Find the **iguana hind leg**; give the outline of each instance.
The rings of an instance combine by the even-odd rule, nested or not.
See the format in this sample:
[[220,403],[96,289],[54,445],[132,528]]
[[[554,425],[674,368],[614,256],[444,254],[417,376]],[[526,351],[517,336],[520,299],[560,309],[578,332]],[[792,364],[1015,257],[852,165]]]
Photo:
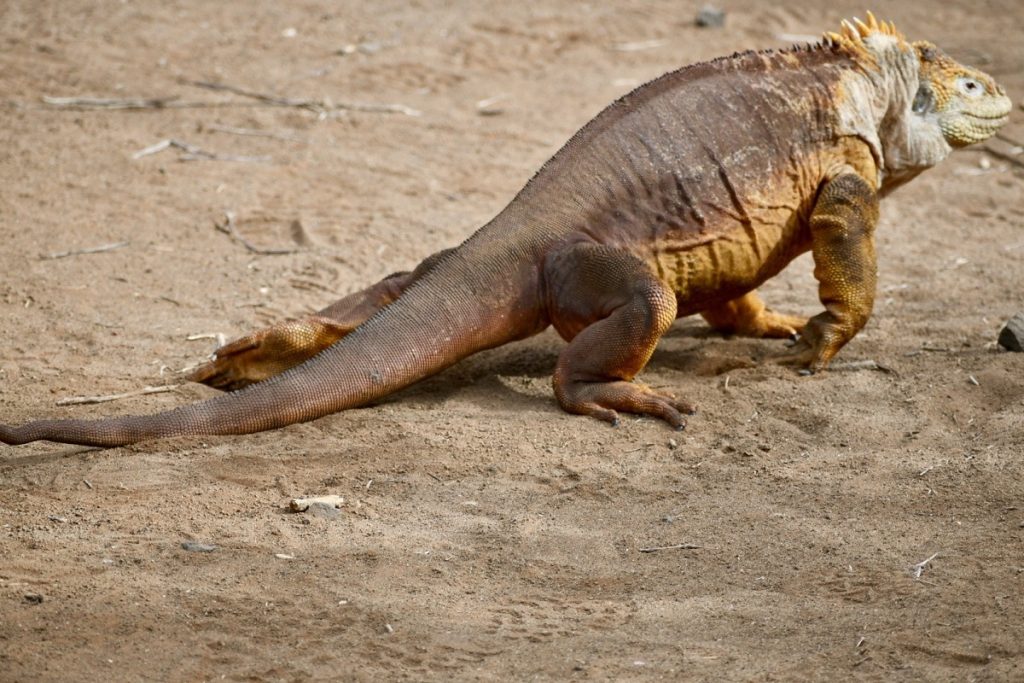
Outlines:
[[794,337],[803,330],[807,322],[806,318],[782,314],[768,310],[756,291],[752,291],[740,297],[700,313],[713,329],[724,333],[755,337],[785,338]]
[[414,271],[396,273],[365,289],[347,296],[312,315],[267,327],[235,340],[217,349],[213,358],[190,373],[188,379],[221,389],[232,391],[278,374],[307,360],[344,337],[398,297],[451,250],[444,250],[427,258]]
[[821,191],[810,220],[814,274],[819,283],[819,297],[826,310],[811,318],[802,332],[801,338],[790,354],[780,360],[805,367],[812,372],[823,370],[838,351],[860,331],[867,322],[873,308],[877,276],[874,231],[879,215],[878,196],[869,183],[851,170],[830,180]]
[[568,412],[592,416],[616,424],[618,411],[647,415],[662,419],[678,429],[686,425],[682,413],[692,413],[694,408],[670,395],[630,381],[645,367],[660,338],[676,317],[676,299],[671,289],[657,278],[642,261],[628,253],[596,244],[584,243],[569,247],[548,257],[544,267],[548,291],[548,312],[553,325],[570,342],[560,355],[553,378],[555,394],[562,407]]

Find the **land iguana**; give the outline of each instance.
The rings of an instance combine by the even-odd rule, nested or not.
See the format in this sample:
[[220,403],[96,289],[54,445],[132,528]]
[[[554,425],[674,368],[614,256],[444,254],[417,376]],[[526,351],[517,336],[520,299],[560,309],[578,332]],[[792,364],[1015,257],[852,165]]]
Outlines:
[[[895,26],[868,15],[813,45],[738,54],[679,69],[645,84],[613,103],[572,137],[497,216],[459,246],[430,256],[412,272],[396,274],[309,317],[263,329],[223,347],[192,378],[232,392],[154,415],[38,421],[0,428],[0,441],[14,445],[42,440],[108,447],[172,435],[242,434],[272,429],[373,402],[480,351],[539,333],[550,325],[569,343],[559,355],[553,378],[554,393],[564,410],[615,423],[619,411],[657,417],[680,429],[691,405],[634,381],[674,319],[700,313],[714,329],[741,335],[800,338],[787,359],[816,373],[864,326],[872,310],[876,281],[874,233],[880,198],[942,160],[954,149],[985,140],[1007,122],[1012,102],[989,75],[958,63],[929,42],[908,42]],[[808,320],[768,311],[755,289],[806,250],[812,252],[823,311]]]

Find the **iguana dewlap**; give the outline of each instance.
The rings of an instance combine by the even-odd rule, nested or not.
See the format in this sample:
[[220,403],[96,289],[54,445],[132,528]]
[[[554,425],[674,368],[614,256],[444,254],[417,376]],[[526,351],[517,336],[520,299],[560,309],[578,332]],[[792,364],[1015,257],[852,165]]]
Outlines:
[[[820,370],[864,325],[872,310],[876,279],[874,234],[880,197],[943,159],[955,148],[985,140],[1006,123],[1012,103],[990,76],[955,62],[928,42],[908,43],[896,29],[869,16],[868,23],[847,24],[817,45],[783,51],[750,52],[687,67],[656,79],[615,102],[577,133],[535,176],[504,210],[457,248],[434,255],[410,273],[397,274],[306,319],[274,326],[227,345],[194,378],[235,392],[159,414],[88,420],[43,420],[16,427],[0,426],[0,441],[14,445],[40,439],[105,447],[170,435],[242,434],[275,428],[372,402],[481,350],[533,335],[551,325],[568,341],[557,362],[553,380],[556,398],[565,410],[614,422],[619,411],[655,416],[681,428],[689,405],[633,381],[674,319],[699,312],[716,329],[752,336],[801,336],[792,359],[812,371]],[[812,251],[824,312],[806,320],[767,311],[754,290],[805,251]]]

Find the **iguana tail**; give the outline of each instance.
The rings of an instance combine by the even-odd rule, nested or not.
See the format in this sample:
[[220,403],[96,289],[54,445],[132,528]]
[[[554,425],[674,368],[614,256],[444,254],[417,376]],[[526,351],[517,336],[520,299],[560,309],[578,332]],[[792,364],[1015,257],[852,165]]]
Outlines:
[[306,421],[371,402],[438,372],[477,351],[531,335],[544,327],[537,261],[526,254],[489,253],[487,247],[473,249],[472,240],[450,254],[392,303],[338,342],[310,360],[283,373],[239,391],[157,414],[96,419],[41,420],[14,427],[0,425],[0,443],[19,444],[41,440],[96,446],[117,446],[155,438],[182,435],[246,434]]

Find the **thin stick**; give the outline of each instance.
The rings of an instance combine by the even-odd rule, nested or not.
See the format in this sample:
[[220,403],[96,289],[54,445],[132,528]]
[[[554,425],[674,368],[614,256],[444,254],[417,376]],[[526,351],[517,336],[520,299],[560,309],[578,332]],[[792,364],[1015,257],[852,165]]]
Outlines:
[[283,255],[296,253],[299,249],[289,248],[263,248],[255,245],[239,233],[235,225],[235,214],[231,211],[226,211],[223,223],[214,222],[216,229],[228,235],[234,240],[246,248],[250,252],[262,255]]
[[41,96],[42,101],[51,108],[69,110],[132,110],[189,109],[272,106],[304,108],[319,114],[335,113],[345,110],[373,113],[396,113],[414,117],[421,116],[423,112],[401,104],[385,104],[354,102],[334,102],[309,99],[283,98],[250,91],[224,84],[199,81],[184,81],[197,87],[229,92],[256,100],[255,102],[186,100],[179,100],[177,96],[150,98],[138,97],[126,98]]
[[122,248],[128,245],[129,241],[124,241],[99,246],[51,253],[40,257],[43,260],[53,260],[73,256],[107,252]]
[[1022,161],[1020,157],[993,149],[991,146],[984,146],[984,150],[989,154],[1020,167],[1024,167],[1024,161]]
[[108,402],[145,395],[170,392],[178,389],[182,385],[163,385],[165,386],[145,387],[139,390],[123,393],[100,396],[90,396],[72,397],[61,399],[56,402],[56,406],[65,406],[95,404]]
[[1018,148],[1024,148],[1024,142],[1019,141],[1013,138],[1002,132],[998,132],[993,136]]
[[923,572],[926,566],[940,554],[937,552],[931,556],[913,566],[913,574],[916,579],[920,579]]
[[397,113],[409,116],[420,116],[421,112],[407,106],[399,104],[383,104],[352,102],[333,102],[299,98],[286,98],[258,92],[225,83],[204,81],[186,81],[185,83],[198,87],[216,91],[223,91],[250,98],[275,106],[295,107],[308,109],[317,113],[327,113],[346,110],[375,113]]
[[667,41],[659,39],[641,41],[618,43],[610,46],[610,49],[622,52],[630,52],[650,50],[662,47]]
[[272,162],[272,156],[251,156],[229,155],[210,152],[196,146],[180,140],[172,139],[165,139],[138,151],[132,154],[132,159],[136,160],[172,147],[180,149],[185,153],[179,156],[179,161],[202,160],[233,161],[244,162]]
[[664,546],[658,546],[642,548],[637,549],[642,553],[650,553],[667,550],[682,550],[699,549],[702,547],[697,545],[688,543],[681,544]]
[[920,348],[921,351],[934,352],[938,352],[953,353],[955,349],[934,346],[927,344],[923,344]]
[[864,360],[850,361],[834,363],[830,366],[830,370],[846,370],[850,371],[861,370],[875,370],[890,374],[895,373],[891,368],[882,365],[871,359]]
[[135,160],[162,151],[170,146],[172,141],[169,139],[164,139],[154,144],[144,148],[132,154],[132,159]]
[[282,133],[275,133],[271,131],[266,131],[258,129],[233,127],[214,124],[204,125],[204,130],[244,136],[263,137],[296,142],[309,143],[306,139],[298,136]]
[[153,109],[164,108],[176,100],[177,96],[157,98],[110,98],[88,97],[58,97],[45,95],[41,97],[43,102],[54,107],[61,108],[106,109]]
[[116,98],[43,96],[41,100],[51,108],[77,111],[88,110],[143,110],[168,109],[213,108],[250,107],[264,106],[268,105],[252,102],[226,101],[188,101],[178,100],[176,96],[161,98]]

